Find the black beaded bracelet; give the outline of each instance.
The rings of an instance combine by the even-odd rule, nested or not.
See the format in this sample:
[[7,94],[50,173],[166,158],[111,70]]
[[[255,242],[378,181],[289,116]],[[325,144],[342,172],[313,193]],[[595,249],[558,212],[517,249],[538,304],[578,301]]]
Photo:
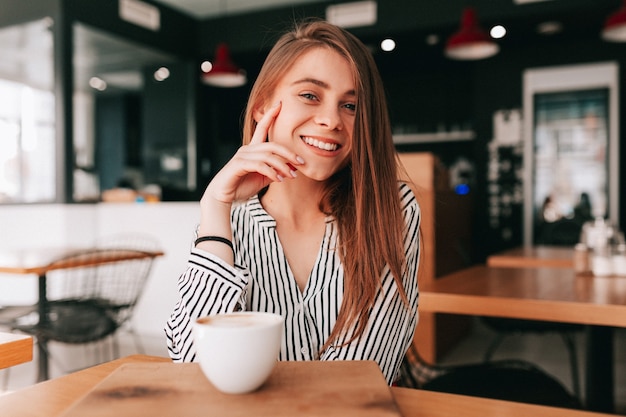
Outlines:
[[228,239],[223,237],[217,236],[200,236],[202,237],[198,237],[195,241],[194,246],[196,246],[200,243],[206,241],[215,241],[223,243],[229,246],[233,252],[234,254],[234,250],[233,243]]

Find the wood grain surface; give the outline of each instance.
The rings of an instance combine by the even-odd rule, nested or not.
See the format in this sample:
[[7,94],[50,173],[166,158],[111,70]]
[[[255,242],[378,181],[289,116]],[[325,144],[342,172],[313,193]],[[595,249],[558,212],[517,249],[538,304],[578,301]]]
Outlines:
[[206,379],[197,363],[175,364],[171,363],[125,364],[115,371],[69,409],[62,417],[114,417],[142,415],[154,417],[169,417],[177,415],[189,417],[214,415],[223,417],[238,416],[328,416],[356,417],[379,416],[399,417],[400,413],[378,366],[373,361],[350,361],[318,362],[279,362],[268,380],[260,389],[252,393],[235,395],[221,393]]
[[[70,407],[80,407],[80,401],[86,400],[96,387],[119,368],[127,364],[171,364],[170,358],[141,355],[132,355],[25,388],[15,392],[0,396],[0,416],[23,417],[58,417],[77,410]],[[393,387],[391,391],[403,417],[479,417],[496,416],[519,417],[608,417],[613,415],[542,406],[421,390]],[[140,416],[150,416],[142,410],[138,413],[132,414],[126,411],[121,412],[115,417]],[[184,416],[183,411],[180,407],[180,397],[171,397],[179,407],[173,416]],[[328,380],[328,384],[336,387],[335,382]],[[238,401],[241,396],[233,396],[234,401]],[[205,416],[218,415],[210,413],[205,411]],[[380,414],[389,415],[384,409]],[[325,417],[321,409],[318,415]],[[315,410],[309,410],[309,415],[313,414]],[[291,399],[288,403],[292,404],[296,400]],[[341,390],[351,388],[342,386]],[[246,415],[256,416],[254,412]],[[90,417],[96,414],[86,413]]]
[[626,277],[600,277],[576,275],[573,269],[559,268],[502,268],[477,265],[454,273],[420,287],[420,310],[431,312],[552,321],[607,326],[626,327]]
[[493,267],[516,267],[520,268],[539,267],[565,268],[572,269],[574,266],[574,251],[573,247],[542,246],[523,246],[503,251],[492,255],[487,258],[487,265]]

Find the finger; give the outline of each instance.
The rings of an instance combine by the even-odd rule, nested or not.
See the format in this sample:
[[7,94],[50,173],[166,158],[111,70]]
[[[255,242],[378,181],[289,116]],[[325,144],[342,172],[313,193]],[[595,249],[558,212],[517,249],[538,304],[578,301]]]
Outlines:
[[257,124],[255,131],[251,139],[250,144],[259,143],[265,142],[270,128],[275,119],[279,113],[281,108],[282,103],[279,101],[267,110],[261,119]]
[[269,182],[281,182],[285,179],[286,174],[276,169],[273,165],[272,161],[258,160],[248,160],[243,167],[244,172],[245,172],[244,176],[253,176],[257,175],[265,179],[265,185]]
[[257,145],[250,145],[241,149],[241,156],[247,159],[254,160],[263,160],[265,164],[269,165],[284,177],[288,176],[295,177],[299,166],[304,165],[304,160],[286,147],[272,142],[267,142]]

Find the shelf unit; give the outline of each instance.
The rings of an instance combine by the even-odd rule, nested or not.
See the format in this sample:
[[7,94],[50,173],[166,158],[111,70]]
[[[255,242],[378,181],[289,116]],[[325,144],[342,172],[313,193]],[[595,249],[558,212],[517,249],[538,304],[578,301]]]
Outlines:
[[440,132],[417,133],[397,134],[393,134],[393,142],[396,144],[429,143],[456,141],[472,141],[476,136],[474,130],[458,130],[460,131]]

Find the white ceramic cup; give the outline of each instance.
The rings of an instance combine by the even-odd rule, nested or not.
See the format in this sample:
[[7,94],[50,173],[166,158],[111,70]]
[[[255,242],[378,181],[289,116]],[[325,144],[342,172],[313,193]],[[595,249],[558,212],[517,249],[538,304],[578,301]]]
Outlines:
[[276,364],[283,336],[283,317],[273,313],[243,311],[202,317],[196,320],[193,325],[193,334],[198,360],[202,370],[210,382],[219,390],[225,393],[238,394],[250,392],[259,388],[268,378]]

